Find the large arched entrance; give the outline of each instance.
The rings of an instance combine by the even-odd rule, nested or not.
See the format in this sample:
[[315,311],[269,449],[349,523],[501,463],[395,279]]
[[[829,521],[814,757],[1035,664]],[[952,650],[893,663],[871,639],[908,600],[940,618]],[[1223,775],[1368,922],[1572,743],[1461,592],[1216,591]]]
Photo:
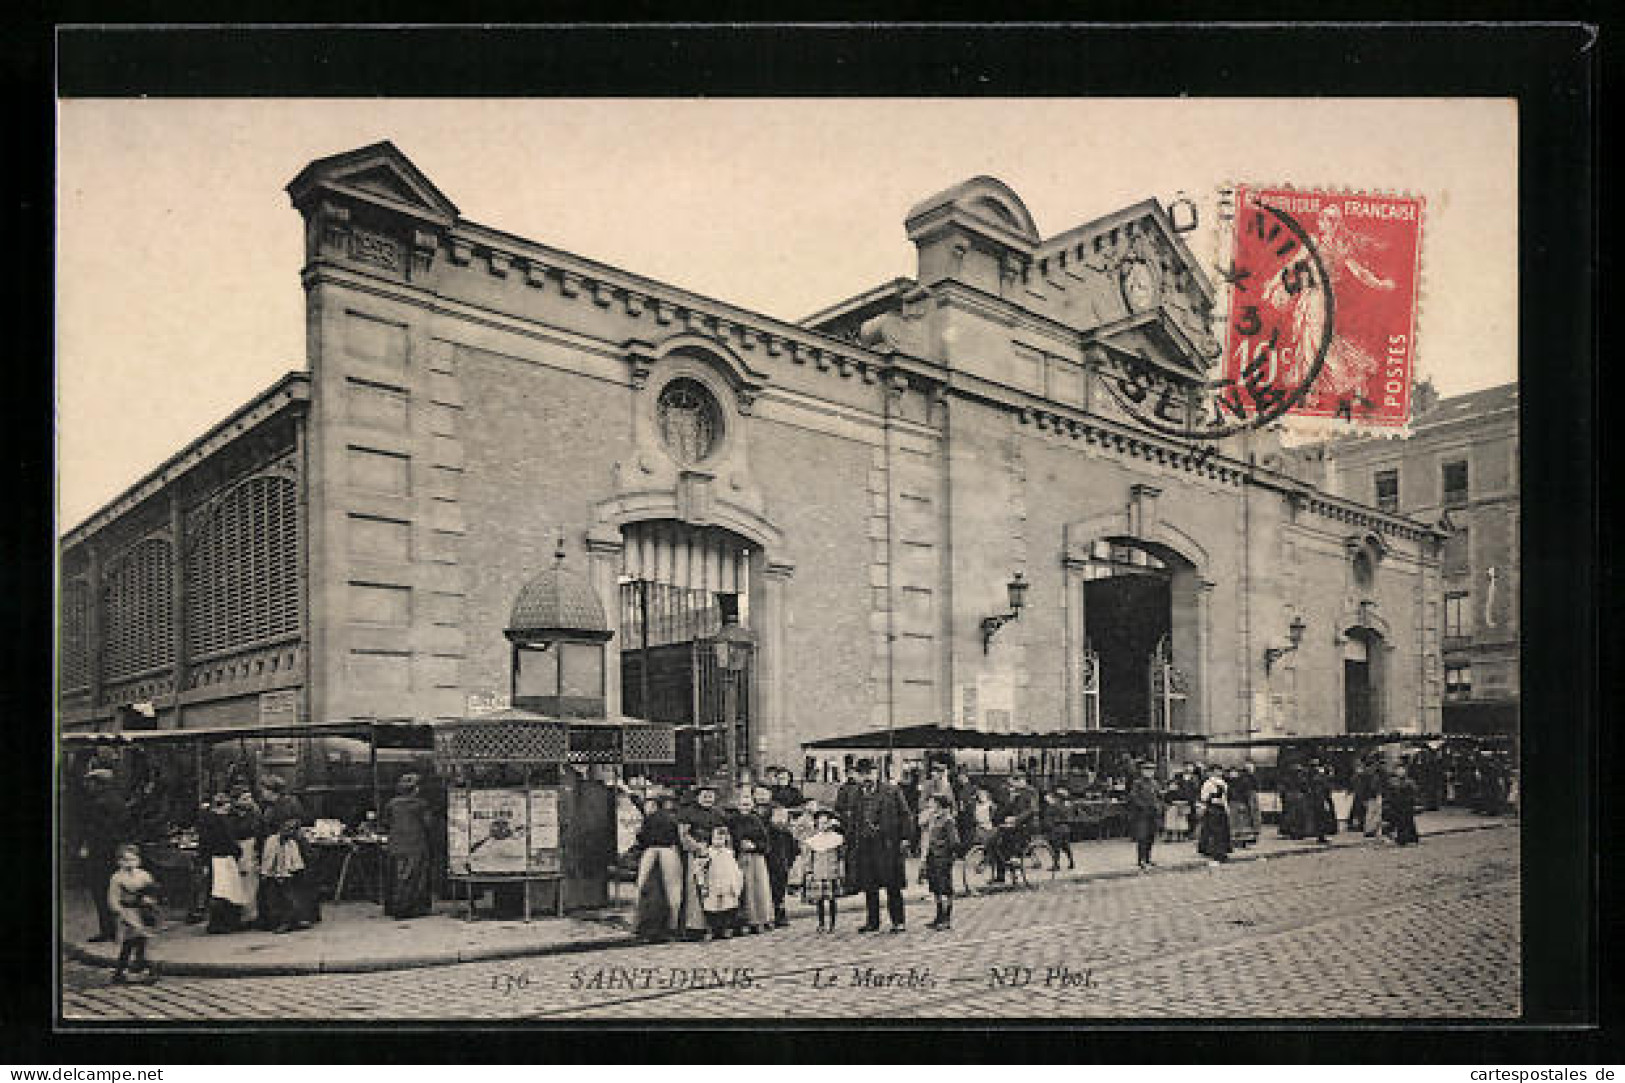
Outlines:
[[726,529],[665,519],[633,522],[622,526],[622,569],[619,577],[621,708],[624,715],[677,727],[677,779],[687,780],[733,773],[750,766],[755,742],[757,649],[751,616],[753,566],[760,556],[747,539]]
[[1166,546],[1129,536],[1095,539],[1082,563],[1082,632],[1084,636],[1084,725],[1088,728],[1189,730],[1189,675],[1199,664],[1199,627],[1198,578],[1191,563]]

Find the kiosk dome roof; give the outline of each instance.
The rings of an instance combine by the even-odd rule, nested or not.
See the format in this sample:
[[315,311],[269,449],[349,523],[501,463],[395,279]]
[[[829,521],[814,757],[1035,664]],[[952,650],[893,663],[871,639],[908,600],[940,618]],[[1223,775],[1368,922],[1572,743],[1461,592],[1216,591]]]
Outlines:
[[612,633],[608,626],[602,602],[586,578],[564,567],[562,545],[556,553],[554,566],[540,573],[525,584],[516,597],[505,635],[515,642],[549,639],[607,640]]

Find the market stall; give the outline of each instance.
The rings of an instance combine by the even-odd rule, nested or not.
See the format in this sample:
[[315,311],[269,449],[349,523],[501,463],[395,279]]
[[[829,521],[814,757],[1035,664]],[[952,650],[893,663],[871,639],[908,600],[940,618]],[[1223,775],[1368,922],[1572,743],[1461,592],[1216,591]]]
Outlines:
[[1154,728],[1109,728],[1078,730],[991,732],[936,725],[918,725],[828,738],[803,743],[803,749],[811,756],[864,751],[882,752],[884,762],[901,768],[939,756],[969,768],[979,784],[1002,791],[1002,778],[1018,770],[1026,772],[1041,791],[1064,786],[1072,797],[1074,838],[1099,838],[1123,834],[1127,828],[1126,792],[1134,761],[1155,758],[1162,773],[1171,752],[1192,748],[1207,740],[1200,734]]
[[377,819],[382,794],[391,792],[396,778],[408,771],[430,772],[431,732],[427,725],[360,720],[321,723],[79,733],[61,735],[63,812],[71,831],[77,809],[85,806],[84,779],[93,770],[103,773],[127,816],[123,834],[142,847],[144,863],[153,871],[171,908],[191,914],[199,912],[207,892],[207,873],[197,859],[196,818],[213,793],[244,790],[257,795],[266,776],[278,775],[305,809],[308,822],[303,833],[313,855],[319,895],[336,901],[359,894],[383,902],[386,841]]

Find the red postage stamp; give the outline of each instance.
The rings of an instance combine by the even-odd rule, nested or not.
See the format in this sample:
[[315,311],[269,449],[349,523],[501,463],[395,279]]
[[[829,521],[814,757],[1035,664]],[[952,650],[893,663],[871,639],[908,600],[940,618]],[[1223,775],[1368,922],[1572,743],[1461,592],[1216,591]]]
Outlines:
[[1423,211],[1422,198],[1242,186],[1236,190],[1236,212],[1227,275],[1232,291],[1223,368],[1225,383],[1259,401],[1292,398],[1284,413],[1305,417],[1342,419],[1362,425],[1397,428],[1409,423]]

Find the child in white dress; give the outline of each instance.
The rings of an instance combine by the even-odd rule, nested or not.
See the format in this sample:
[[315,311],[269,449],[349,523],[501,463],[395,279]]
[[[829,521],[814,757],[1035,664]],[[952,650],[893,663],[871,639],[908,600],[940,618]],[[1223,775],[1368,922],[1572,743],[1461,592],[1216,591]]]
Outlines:
[[821,809],[815,815],[815,832],[805,841],[803,849],[806,862],[803,886],[804,899],[815,903],[819,920],[818,932],[833,932],[836,918],[837,903],[842,891],[843,854],[844,838],[840,831],[840,822],[830,811]]
[[744,878],[733,850],[729,830],[725,827],[718,826],[713,830],[710,845],[697,859],[701,864],[697,880],[710,938],[723,939],[731,936],[744,886]]

